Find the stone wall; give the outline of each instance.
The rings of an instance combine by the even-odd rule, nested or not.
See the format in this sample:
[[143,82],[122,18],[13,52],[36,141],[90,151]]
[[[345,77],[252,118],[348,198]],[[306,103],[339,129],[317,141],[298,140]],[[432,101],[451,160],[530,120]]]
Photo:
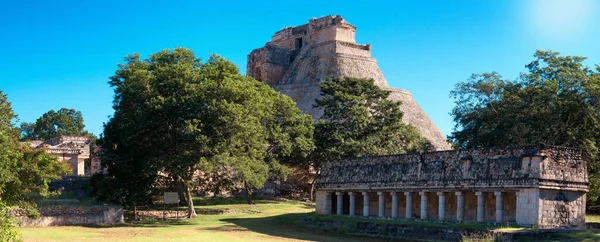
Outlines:
[[345,221],[331,220],[327,218],[304,218],[302,221],[304,225],[314,230],[329,231],[333,230],[342,233],[357,236],[362,236],[388,238],[393,240],[408,241],[502,241],[506,242],[515,241],[554,241],[557,234],[562,232],[558,230],[526,230],[517,232],[508,230],[492,230],[483,228],[477,229],[472,228],[447,226],[435,226],[428,224],[421,226],[417,226],[413,224],[389,223],[383,223],[375,221]]
[[516,219],[517,224],[536,224],[539,219],[539,189],[532,188],[530,189],[522,189],[517,192],[517,204],[516,213],[520,215]]
[[539,189],[539,221],[538,226],[542,228],[569,227],[581,227],[585,225],[585,209],[586,197],[585,193],[566,191],[562,191],[543,189]]
[[77,175],[81,176],[85,175],[85,165],[84,160],[90,157],[90,141],[88,136],[60,136],[45,141],[39,140],[33,140],[28,143],[31,148],[44,149],[50,154],[58,157],[59,159],[68,163],[72,170],[72,175]]
[[[588,186],[586,163],[581,157],[579,150],[566,148],[545,146],[526,146],[524,147],[479,149],[431,152],[420,154],[408,154],[384,156],[368,157],[331,162],[317,179],[317,187],[322,190],[342,188],[348,190],[399,188],[409,189],[484,188],[540,188],[550,187],[557,189],[580,191],[587,192]],[[529,169],[531,163],[540,168]],[[538,165],[535,160],[541,160]],[[563,154],[558,156],[553,154]]]
[[[585,206],[588,183],[586,163],[582,158],[580,150],[562,147],[544,146],[525,146],[520,147],[462,150],[358,158],[331,162],[317,178],[317,213],[336,213],[337,196],[327,199],[318,198],[329,193],[344,194],[342,214],[350,214],[349,191],[357,194],[357,206],[354,214],[364,216],[362,212],[362,192],[370,195],[369,216],[379,216],[379,193],[384,197],[384,217],[391,217],[392,205],[391,192],[398,194],[398,205],[399,217],[405,217],[406,201],[403,192],[412,194],[412,218],[431,220],[441,219],[438,208],[441,198],[444,203],[441,211],[445,211],[443,221],[455,221],[458,211],[456,191],[464,195],[464,220],[471,221],[513,223],[544,228],[582,227],[585,222]],[[421,194],[427,197],[426,210],[426,218],[420,218]],[[481,195],[483,202],[479,207],[477,194]],[[478,218],[476,212],[479,208],[483,217]],[[328,203],[323,206],[320,202]]]
[[78,225],[111,225],[120,224],[124,222],[123,213],[123,208],[115,206],[100,206],[88,207],[66,206],[39,207],[40,218],[36,219],[31,219],[25,216],[24,212],[20,211],[14,211],[17,220],[20,226],[28,227],[35,226],[55,226]]

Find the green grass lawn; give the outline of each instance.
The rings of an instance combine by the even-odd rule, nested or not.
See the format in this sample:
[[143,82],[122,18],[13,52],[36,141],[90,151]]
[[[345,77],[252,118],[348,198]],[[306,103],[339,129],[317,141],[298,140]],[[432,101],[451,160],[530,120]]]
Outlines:
[[[197,209],[202,210],[211,209],[227,211],[223,214],[215,215],[200,215],[192,219],[168,222],[147,220],[114,227],[90,227],[76,226],[25,228],[19,228],[23,241],[141,241],[145,242],[158,241],[294,241],[300,240],[319,241],[384,241],[370,238],[352,237],[333,233],[317,232],[288,223],[286,218],[280,216],[290,214],[309,214],[314,212],[314,208],[310,203],[259,201],[253,205],[241,204],[239,200],[221,201],[205,200],[207,201],[198,201]],[[230,203],[218,205],[209,205],[216,203]]]
[[[168,221],[146,220],[113,227],[93,227],[77,226],[26,228],[19,228],[24,241],[141,241],[145,242],[158,241],[293,241],[301,240],[318,241],[387,241],[383,239],[345,235],[333,229],[323,228],[318,231],[304,227],[300,219],[314,217],[322,219],[344,221],[366,221],[356,218],[318,215],[314,214],[314,206],[310,204],[295,202],[256,201],[253,205],[244,204],[244,200],[232,199],[197,199],[197,211],[212,214],[213,210],[223,214],[210,215],[199,214],[196,218],[177,221]],[[389,223],[412,224],[416,226],[439,226],[462,227],[482,229],[520,230],[524,228],[506,227],[497,227],[478,224],[464,224],[377,220],[369,220],[376,223]],[[595,231],[576,231],[552,237],[552,241],[600,241],[600,234]],[[600,215],[590,215],[586,217],[588,222],[600,222]]]

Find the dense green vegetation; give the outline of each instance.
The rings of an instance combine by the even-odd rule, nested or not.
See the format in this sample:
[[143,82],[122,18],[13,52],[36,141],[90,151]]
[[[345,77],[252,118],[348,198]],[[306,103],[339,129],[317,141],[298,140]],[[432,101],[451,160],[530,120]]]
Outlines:
[[64,135],[73,136],[89,136],[95,141],[95,136],[84,129],[85,127],[82,113],[73,109],[62,108],[57,111],[51,110],[44,114],[33,123],[22,122],[20,126],[22,138],[24,140],[32,140],[37,139],[46,140]]
[[284,179],[290,171],[284,164],[293,165],[297,157],[305,157],[313,148],[313,129],[311,117],[301,113],[290,98],[253,79],[240,75],[236,66],[215,54],[204,64],[188,49],[178,48],[172,51],[164,50],[143,60],[136,54],[126,57],[126,64],[121,64],[109,83],[115,90],[114,108],[116,112],[105,125],[103,136],[100,141],[102,149],[101,156],[102,163],[107,169],[107,174],[97,176],[92,184],[101,198],[110,199],[132,207],[149,202],[150,194],[157,184],[159,176],[165,181],[181,188],[183,200],[187,201],[189,217],[195,216],[191,195],[193,187],[204,180],[206,173],[216,173],[245,189],[250,204],[252,190],[261,187],[268,177]]
[[0,91],[0,217],[0,238],[2,241],[14,239],[16,235],[13,231],[12,219],[8,216],[6,206],[19,206],[29,209],[32,216],[36,215],[34,204],[32,198],[38,196],[48,196],[48,184],[51,180],[59,178],[60,176],[69,172],[69,167],[64,163],[59,161],[58,158],[47,154],[44,150],[35,150],[24,144],[19,141],[20,135],[20,130],[15,125],[17,118],[12,109],[11,104],[8,100],[7,96]]
[[512,81],[504,79],[497,73],[474,74],[467,81],[458,83],[450,95],[455,99],[456,106],[451,113],[456,123],[450,138],[457,148],[467,148],[540,144],[574,147],[582,149],[588,164],[591,187],[588,199],[596,202],[600,194],[600,131],[600,66],[596,64],[595,69],[584,65],[585,57],[575,56],[561,56],[558,52],[538,51],[534,54],[535,60],[526,65],[528,71],[521,74],[518,79]]
[[[345,77],[325,80],[321,86],[321,93],[322,99],[315,100],[315,107],[323,111],[323,115],[320,120],[315,123],[315,141],[316,148],[309,157],[308,162],[318,173],[327,162],[341,159],[375,155],[399,154],[403,153],[425,151],[431,149],[431,144],[419,134],[415,127],[402,121],[403,114],[400,108],[400,103],[388,99],[390,92],[382,89],[375,85],[373,79],[365,79]],[[314,182],[311,191],[311,197],[314,189]]]

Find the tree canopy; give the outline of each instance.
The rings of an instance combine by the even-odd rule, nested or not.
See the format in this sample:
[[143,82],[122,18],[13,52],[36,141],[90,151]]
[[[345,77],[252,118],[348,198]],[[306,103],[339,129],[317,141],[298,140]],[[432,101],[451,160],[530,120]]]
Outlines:
[[390,92],[377,87],[372,79],[346,78],[327,79],[321,86],[321,94],[323,98],[316,100],[315,108],[323,109],[322,119],[316,123],[316,142],[321,151],[331,160],[350,157],[358,157],[372,155],[379,155],[396,154],[422,150],[427,147],[429,142],[419,134],[415,127],[402,121],[403,114],[400,108],[401,103],[388,99]]
[[[249,195],[253,188],[262,186],[268,176],[276,176],[286,172],[285,164],[293,162],[292,156],[308,154],[312,148],[312,119],[307,115],[302,115],[290,98],[280,94],[265,84],[239,74],[237,67],[220,56],[212,55],[205,64],[195,57],[192,51],[182,48],[160,51],[144,60],[137,54],[126,57],[126,64],[121,64],[109,83],[116,90],[113,105],[116,112],[104,128],[104,136],[101,140],[102,146],[101,158],[108,171],[107,181],[114,180],[123,202],[132,205],[148,198],[158,174],[165,174],[184,187],[190,216],[195,216],[191,192],[199,177],[212,172],[221,172],[231,174],[236,183],[245,187]],[[133,179],[138,183],[132,186],[121,183]]]
[[58,111],[50,110],[44,114],[33,123],[29,123],[25,122],[21,123],[21,131],[22,139],[26,140],[37,139],[45,140],[64,135],[75,136],[86,136],[91,135],[85,129],[81,112],[73,109],[62,108]]
[[[19,142],[19,129],[13,125],[17,121],[17,117],[12,110],[11,105],[6,96],[0,90],[0,214],[6,214],[6,205],[18,205],[30,208],[32,196],[39,195],[44,196],[48,195],[48,184],[51,180],[59,178],[59,176],[67,174],[70,170],[66,163],[59,161],[57,157],[52,156],[48,154],[43,150],[36,150],[32,149],[27,145]],[[0,238],[14,238],[15,234],[12,230],[12,220],[7,217],[0,220]]]
[[[373,155],[383,155],[422,151],[431,148],[430,143],[418,133],[415,127],[402,121],[403,114],[400,108],[401,103],[388,99],[390,92],[382,89],[375,85],[373,79],[366,79],[345,77],[325,80],[321,85],[321,93],[322,99],[316,99],[314,107],[323,110],[323,118],[315,123],[315,149],[306,161],[311,166],[318,172],[327,162],[340,159]],[[311,191],[311,197],[314,189],[314,182]]]
[[503,79],[497,72],[474,74],[466,81],[458,83],[450,94],[455,100],[456,105],[451,114],[456,123],[453,131],[449,138],[457,148],[466,148],[542,144],[581,148],[589,161],[590,178],[593,182],[589,198],[599,196],[597,185],[597,172],[599,167],[600,115],[600,65],[593,68],[583,65],[584,57],[576,56],[561,56],[559,52],[545,51],[537,51],[532,62],[526,65],[527,72],[523,73],[514,81]]

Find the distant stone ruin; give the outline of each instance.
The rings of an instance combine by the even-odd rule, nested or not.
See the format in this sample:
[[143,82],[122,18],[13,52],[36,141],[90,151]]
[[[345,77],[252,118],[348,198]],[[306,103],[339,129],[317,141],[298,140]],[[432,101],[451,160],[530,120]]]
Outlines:
[[46,141],[38,140],[34,140],[29,143],[30,147],[35,148],[41,148],[46,149],[49,154],[59,157],[59,159],[68,163],[72,170],[72,175],[78,175],[80,176],[93,174],[99,171],[99,162],[96,158],[91,161],[91,166],[89,170],[90,174],[86,174],[85,164],[85,160],[90,158],[90,139],[86,136],[60,136]]
[[318,119],[322,116],[322,111],[313,108],[314,100],[320,97],[320,84],[327,78],[343,77],[370,78],[374,79],[376,85],[391,92],[390,99],[402,102],[401,109],[404,113],[403,120],[415,126],[419,132],[433,144],[437,150],[448,150],[450,146],[441,132],[416,102],[409,91],[389,87],[375,59],[371,57],[371,46],[358,44],[355,40],[356,27],[351,25],[340,16],[328,16],[310,20],[307,24],[295,27],[288,27],[276,32],[265,46],[254,50],[248,55],[247,70],[247,75],[268,84],[277,90],[291,97],[296,101],[298,108]]
[[442,151],[417,154],[410,154],[356,158],[333,162],[317,177],[316,212],[322,214],[330,214],[401,219],[412,219],[463,222],[477,222],[526,225],[541,228],[564,228],[581,227],[585,225],[586,196],[589,186],[586,161],[582,157],[580,149],[546,146],[521,147]]

